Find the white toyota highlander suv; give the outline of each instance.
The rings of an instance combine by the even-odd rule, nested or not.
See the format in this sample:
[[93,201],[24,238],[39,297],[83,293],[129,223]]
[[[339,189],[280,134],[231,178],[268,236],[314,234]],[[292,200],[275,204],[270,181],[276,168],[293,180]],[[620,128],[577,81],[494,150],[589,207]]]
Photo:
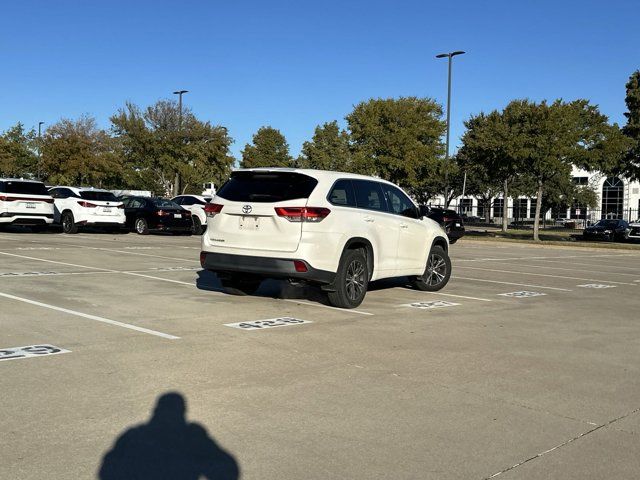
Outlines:
[[72,234],[77,233],[79,226],[92,226],[115,230],[121,229],[125,223],[125,212],[123,204],[112,192],[106,190],[90,188],[58,186],[50,189],[49,192],[54,199],[55,209],[54,223],[61,224],[64,233]]
[[327,294],[332,305],[343,308],[355,308],[363,301],[369,281],[396,276],[408,276],[416,288],[427,291],[441,290],[447,283],[451,273],[451,264],[448,254],[449,245],[446,234],[439,224],[424,216],[421,211],[403,191],[393,184],[379,179],[347,173],[298,169],[270,168],[235,170],[206,207],[208,228],[203,236],[200,260],[203,268],[215,272],[225,286],[248,293],[255,292],[263,278],[280,278],[301,280],[320,285]]

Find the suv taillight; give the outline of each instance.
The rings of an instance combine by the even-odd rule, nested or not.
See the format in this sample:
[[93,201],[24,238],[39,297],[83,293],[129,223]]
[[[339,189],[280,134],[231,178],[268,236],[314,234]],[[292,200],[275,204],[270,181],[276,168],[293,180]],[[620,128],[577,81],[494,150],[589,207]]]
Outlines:
[[275,210],[278,216],[285,218],[291,222],[311,222],[316,223],[321,221],[329,215],[330,209],[319,207],[276,207]]
[[161,209],[156,212],[156,214],[159,216],[169,216],[170,214],[170,212],[165,211]]
[[220,213],[223,208],[223,205],[219,204],[209,203],[204,206],[204,210],[207,217],[212,217],[219,213]]
[[83,201],[79,201],[78,204],[83,207],[88,208],[94,208],[98,206],[89,202]]
[[116,206],[118,207],[116,208],[121,209],[125,209],[125,208],[124,204],[120,204]]

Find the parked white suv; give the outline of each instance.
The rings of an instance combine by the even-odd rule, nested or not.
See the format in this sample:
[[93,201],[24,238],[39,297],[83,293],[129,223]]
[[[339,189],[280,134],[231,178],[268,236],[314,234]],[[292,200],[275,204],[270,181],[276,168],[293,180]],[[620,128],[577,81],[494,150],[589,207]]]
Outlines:
[[197,235],[203,234],[207,224],[207,217],[204,209],[206,205],[212,200],[212,196],[188,195],[180,195],[173,198],[172,201],[180,205],[185,209],[191,212],[192,216],[191,216],[193,224],[193,233]]
[[29,225],[35,228],[42,227],[53,222],[54,213],[53,200],[42,182],[29,180],[5,178],[0,178],[0,226],[11,224],[18,225]]
[[215,272],[225,286],[248,293],[256,290],[263,278],[281,278],[303,280],[320,285],[327,293],[332,305],[343,308],[356,308],[364,299],[369,281],[396,276],[408,276],[417,289],[429,291],[439,290],[447,284],[451,273],[447,235],[439,224],[423,215],[423,211],[400,189],[392,183],[370,177],[338,172],[295,169],[274,168],[236,170],[205,209],[208,216],[208,229],[202,240],[201,264],[203,268]]
[[116,197],[112,192],[100,189],[77,187],[58,186],[50,189],[49,191],[54,200],[55,207],[54,222],[61,225],[64,233],[72,234],[77,233],[79,227],[86,226],[92,226],[115,230],[123,228],[126,220],[123,202]]

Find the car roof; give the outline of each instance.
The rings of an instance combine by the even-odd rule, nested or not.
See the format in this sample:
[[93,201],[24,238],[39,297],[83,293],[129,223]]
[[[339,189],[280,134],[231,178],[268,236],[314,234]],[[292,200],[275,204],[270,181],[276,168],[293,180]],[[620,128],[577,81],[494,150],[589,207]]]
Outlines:
[[50,187],[50,189],[57,188],[66,188],[71,190],[75,192],[75,193],[79,193],[84,191],[105,192],[111,193],[109,190],[91,187],[77,187],[69,186],[60,185],[56,186]]
[[171,198],[171,200],[182,197],[193,197],[201,200],[205,200],[207,198],[212,198],[212,196],[210,195],[187,194],[180,194],[182,195],[177,195]]
[[43,183],[42,181],[38,180],[27,179],[21,178],[0,178],[0,181],[7,182],[19,182],[38,183]]
[[311,169],[305,169],[281,167],[261,167],[259,168],[254,168],[234,169],[232,173],[241,172],[272,172],[295,173],[303,174],[314,178],[318,180],[335,180],[344,178],[368,180],[380,182],[395,186],[395,184],[380,178],[347,172]]

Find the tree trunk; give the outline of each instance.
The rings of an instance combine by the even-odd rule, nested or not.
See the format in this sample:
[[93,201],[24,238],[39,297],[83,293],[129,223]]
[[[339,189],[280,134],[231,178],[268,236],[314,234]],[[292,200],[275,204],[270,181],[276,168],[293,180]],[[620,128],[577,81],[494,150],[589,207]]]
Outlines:
[[534,241],[539,241],[539,222],[542,205],[543,186],[541,181],[538,182],[537,196],[536,209],[534,221],[534,233],[533,237]]
[[502,232],[507,232],[508,226],[508,180],[505,179],[504,182],[503,203],[502,226]]
[[483,200],[485,219],[486,224],[491,224],[491,213],[490,209],[491,205],[491,200],[490,198],[488,199],[483,199]]

